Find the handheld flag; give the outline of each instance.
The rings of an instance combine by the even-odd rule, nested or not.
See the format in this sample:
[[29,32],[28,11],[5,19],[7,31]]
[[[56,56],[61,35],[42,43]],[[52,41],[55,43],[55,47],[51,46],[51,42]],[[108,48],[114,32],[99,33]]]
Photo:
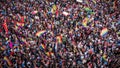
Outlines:
[[108,29],[107,28],[103,28],[100,34],[102,37],[106,35],[108,33]]
[[16,28],[18,28],[18,26],[24,26],[24,23],[17,22],[17,24]]
[[102,57],[104,61],[107,61],[105,53]]
[[49,56],[50,56],[50,52],[46,52],[46,55]]
[[54,13],[56,12],[57,8],[57,6],[55,4],[53,5],[52,6],[51,12]]
[[62,36],[57,36],[56,38],[59,43],[62,43]]
[[46,55],[49,56],[54,56],[54,53],[52,52],[46,52]]
[[83,20],[82,25],[85,27],[87,27],[87,24],[89,19],[87,17]]
[[40,47],[41,50],[45,50],[46,48],[47,47],[43,44],[41,44]]
[[36,36],[38,36],[39,37],[47,31],[45,30],[43,30],[38,32],[37,31]]
[[7,35],[8,32],[8,27],[6,23],[6,19],[5,18],[3,25],[3,27],[6,32]]

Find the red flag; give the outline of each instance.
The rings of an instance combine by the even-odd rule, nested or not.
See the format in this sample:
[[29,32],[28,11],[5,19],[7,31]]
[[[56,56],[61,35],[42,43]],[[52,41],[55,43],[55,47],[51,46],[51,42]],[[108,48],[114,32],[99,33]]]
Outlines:
[[8,32],[8,27],[6,23],[6,19],[5,18],[3,25],[3,27],[6,32],[7,35]]

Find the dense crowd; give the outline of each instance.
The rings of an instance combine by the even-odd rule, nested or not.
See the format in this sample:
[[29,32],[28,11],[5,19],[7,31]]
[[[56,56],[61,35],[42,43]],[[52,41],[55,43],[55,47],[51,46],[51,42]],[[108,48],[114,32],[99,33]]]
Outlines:
[[[112,65],[116,64],[120,66],[120,64],[118,63],[112,62],[117,59],[114,55],[114,50],[119,50],[120,42],[120,6],[120,0],[83,0],[83,2],[79,2],[75,0],[0,0],[0,22],[1,20],[0,27],[0,68],[111,68]],[[103,36],[100,35],[101,31],[103,28],[107,28],[108,32]],[[40,36],[36,36],[36,33],[45,30],[45,33],[41,34]],[[87,20],[87,22],[84,26],[84,20]]]

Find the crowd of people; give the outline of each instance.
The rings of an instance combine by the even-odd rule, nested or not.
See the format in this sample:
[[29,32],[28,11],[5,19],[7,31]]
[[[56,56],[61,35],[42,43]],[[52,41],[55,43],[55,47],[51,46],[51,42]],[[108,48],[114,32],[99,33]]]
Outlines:
[[[120,63],[116,63],[113,61],[117,59],[114,54],[114,50],[119,50],[120,42],[120,6],[120,0],[84,0],[80,2],[77,0],[0,0],[0,22],[1,20],[0,27],[0,67],[3,68],[111,68],[115,64],[119,66],[120,66]],[[100,34],[103,28],[107,28],[108,32],[103,36]],[[41,35],[37,35],[35,34],[40,31],[44,31],[46,32],[39,34]]]

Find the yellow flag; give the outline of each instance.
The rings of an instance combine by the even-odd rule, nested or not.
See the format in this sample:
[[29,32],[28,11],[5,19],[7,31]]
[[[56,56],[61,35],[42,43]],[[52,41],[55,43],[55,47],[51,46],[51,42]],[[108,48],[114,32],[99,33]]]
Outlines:
[[55,13],[55,12],[57,8],[57,6],[55,4],[53,5],[52,6],[51,12],[54,13]]

